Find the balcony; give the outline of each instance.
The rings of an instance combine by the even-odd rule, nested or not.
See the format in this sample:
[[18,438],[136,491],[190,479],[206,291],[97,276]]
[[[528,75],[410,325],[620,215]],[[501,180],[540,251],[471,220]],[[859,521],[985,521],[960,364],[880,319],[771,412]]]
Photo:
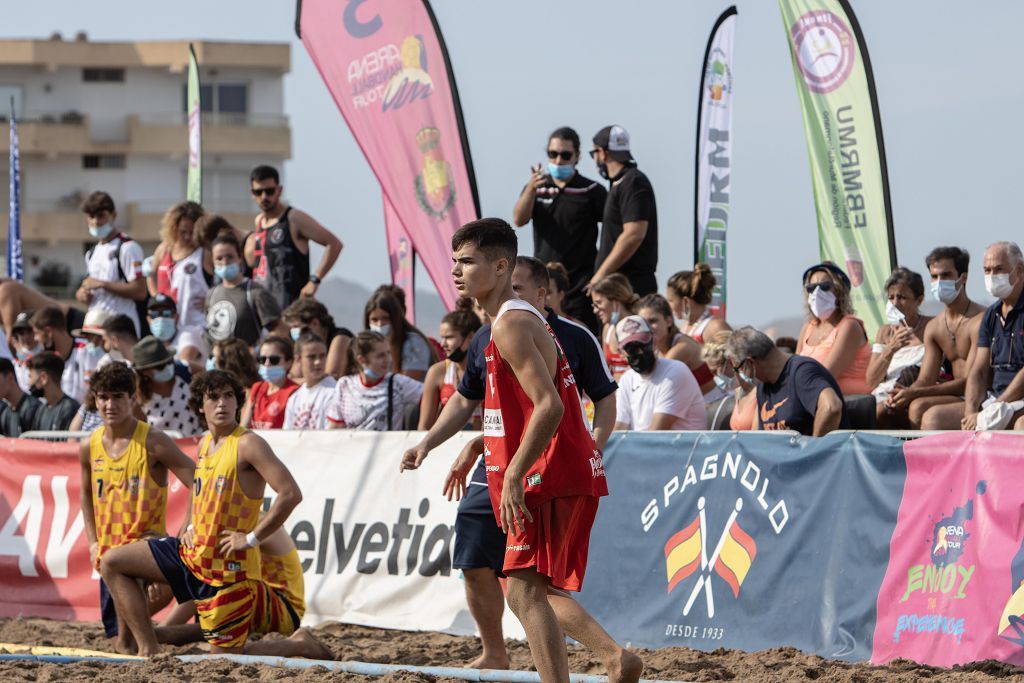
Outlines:
[[[76,111],[59,112],[31,112],[18,119],[20,151],[24,155],[43,155],[52,158],[62,155],[105,154],[146,155],[163,155],[183,159],[187,154],[187,130],[184,113],[130,115],[125,118],[125,134],[118,141],[96,141],[91,136],[88,116]],[[291,136],[287,117],[274,115],[203,113],[203,150],[205,154],[251,154],[291,158]],[[9,135],[0,135],[0,154],[9,151]]]

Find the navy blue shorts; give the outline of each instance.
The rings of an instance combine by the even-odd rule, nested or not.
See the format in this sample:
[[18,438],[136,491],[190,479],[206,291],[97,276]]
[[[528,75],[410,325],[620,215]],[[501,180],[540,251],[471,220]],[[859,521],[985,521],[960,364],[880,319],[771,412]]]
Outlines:
[[101,577],[99,584],[101,618],[105,634],[107,638],[113,638],[118,635],[117,618],[114,602],[103,579]]
[[221,588],[208,585],[195,576],[181,559],[179,554],[180,540],[174,536],[148,540],[150,549],[157,564],[171,589],[176,600],[179,604],[194,600],[204,600],[215,596]]
[[506,535],[499,526],[494,515],[487,487],[472,484],[467,487],[467,495],[460,504],[455,523],[455,536],[453,566],[458,569],[490,568],[502,577],[506,543]]

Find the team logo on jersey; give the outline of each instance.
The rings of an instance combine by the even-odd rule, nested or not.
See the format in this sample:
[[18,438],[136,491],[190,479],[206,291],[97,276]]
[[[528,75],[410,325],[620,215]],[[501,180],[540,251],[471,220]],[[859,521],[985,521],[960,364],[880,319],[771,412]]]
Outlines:
[[284,240],[284,231],[282,227],[278,227],[273,229],[270,233],[270,242],[273,244],[281,244]]
[[131,494],[138,494],[140,489],[140,476],[131,476],[128,481],[128,488]]
[[241,570],[241,563],[234,561],[229,561],[225,564],[228,571],[237,572]]
[[218,494],[222,494],[226,485],[226,475],[219,475],[215,483],[215,489]]
[[196,272],[196,265],[193,263],[186,264],[184,269],[186,274],[191,275]]
[[537,486],[541,484],[542,480],[542,476],[539,472],[530,475],[526,477],[526,482],[528,486]]
[[500,409],[485,409],[483,417],[483,432],[484,436],[499,437],[504,437],[504,432],[502,415]]

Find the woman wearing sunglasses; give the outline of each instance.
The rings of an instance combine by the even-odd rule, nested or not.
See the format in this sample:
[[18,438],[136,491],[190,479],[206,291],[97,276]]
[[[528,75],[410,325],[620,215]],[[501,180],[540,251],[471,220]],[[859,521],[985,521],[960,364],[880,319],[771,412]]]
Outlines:
[[872,393],[866,376],[871,356],[871,347],[862,321],[854,316],[850,300],[850,281],[846,273],[831,262],[825,262],[806,269],[803,279],[808,317],[798,339],[797,354],[813,358],[826,367],[837,381],[845,397]]
[[289,398],[300,386],[288,377],[289,371],[293,363],[293,346],[291,342],[281,337],[269,336],[261,343],[258,349],[257,361],[260,380],[252,385],[248,398],[242,409],[240,423],[244,428],[259,429],[279,429],[283,427],[286,404]]

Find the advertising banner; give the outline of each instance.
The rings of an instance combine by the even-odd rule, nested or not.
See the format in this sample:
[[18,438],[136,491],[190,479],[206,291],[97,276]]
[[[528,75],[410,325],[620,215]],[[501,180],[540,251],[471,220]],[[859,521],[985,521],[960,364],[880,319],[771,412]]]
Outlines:
[[189,154],[188,161],[186,198],[190,201],[202,204],[202,163],[201,118],[202,111],[201,100],[201,93],[198,64],[192,44],[189,44],[189,58],[187,82],[187,118]]
[[713,26],[705,53],[699,94],[697,140],[696,149],[694,247],[695,260],[709,264],[716,280],[710,308],[716,316],[725,319],[727,286],[726,245],[730,208],[730,183],[732,148],[733,45],[737,11],[734,5],[723,12]]
[[[381,185],[384,194],[407,233],[414,253],[418,256],[448,309],[453,307],[458,296],[450,277],[450,238],[460,226],[480,216],[472,163],[456,86],[444,42],[429,4],[422,0],[398,3],[373,0],[342,2],[335,0],[300,0],[296,23],[297,32]],[[410,300],[415,291],[406,291]]]
[[406,294],[406,318],[415,325],[415,251],[412,245],[412,239],[402,222],[393,206],[385,195],[383,197],[385,224],[390,268],[392,275],[392,283],[402,288]]
[[820,257],[844,268],[852,283],[852,305],[867,326],[870,339],[885,320],[886,293],[883,285],[897,262],[884,144],[872,69],[864,38],[847,0],[778,0],[789,44],[808,148],[819,235]]
[[905,477],[901,441],[886,436],[838,434],[818,439],[759,433],[683,433],[669,439],[659,433],[615,433],[604,454],[611,493],[602,503],[593,532],[588,570],[580,601],[615,638],[645,647],[684,646],[708,651],[720,647],[756,650],[784,645],[832,658],[864,660],[870,656],[877,595],[888,559],[887,542],[893,531]]

